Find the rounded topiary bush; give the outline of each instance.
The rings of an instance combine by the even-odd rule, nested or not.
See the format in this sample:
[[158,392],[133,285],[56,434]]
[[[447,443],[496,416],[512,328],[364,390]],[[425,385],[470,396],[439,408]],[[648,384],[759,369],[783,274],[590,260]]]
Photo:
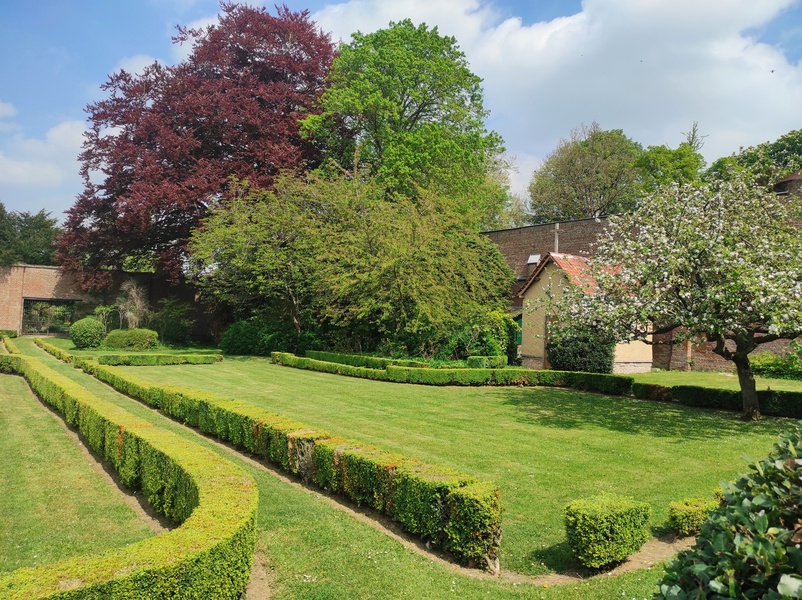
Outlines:
[[147,329],[136,328],[124,330],[120,329],[111,331],[106,337],[103,343],[108,348],[140,351],[155,348],[158,344],[158,332]]
[[87,317],[74,322],[69,329],[69,336],[75,347],[79,349],[92,348],[98,347],[102,344],[106,334],[104,325],[99,321],[92,317]]

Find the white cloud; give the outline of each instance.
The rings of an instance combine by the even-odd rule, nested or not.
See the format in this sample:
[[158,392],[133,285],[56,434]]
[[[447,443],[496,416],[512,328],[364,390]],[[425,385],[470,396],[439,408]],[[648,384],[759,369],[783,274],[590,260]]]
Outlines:
[[16,109],[13,104],[4,102],[0,102],[0,119],[5,118],[12,117],[16,115]]
[[492,4],[475,0],[400,0],[392,3],[379,0],[353,0],[327,6],[313,15],[322,28],[347,42],[353,30],[368,32],[406,17],[438,27],[440,32],[456,37],[475,72],[484,78],[485,104],[492,112],[489,125],[504,136],[509,153],[518,156],[519,173],[512,175],[513,189],[523,193],[535,164],[578,124],[598,121],[603,128],[621,128],[628,136],[645,145],[667,144],[675,148],[696,120],[702,134],[708,134],[703,152],[709,160],[733,153],[740,147],[771,140],[799,126],[798,108],[802,103],[802,67],[790,63],[780,49],[757,42],[747,33],[771,21],[797,0],[585,0],[580,14],[525,26],[519,18],[500,19]]
[[0,199],[8,210],[37,211],[43,207],[58,216],[67,207],[72,204],[76,190],[82,189],[77,157],[81,149],[85,124],[81,121],[71,120],[62,122],[48,130],[43,139],[27,138],[21,135],[16,135],[4,141],[0,147]]
[[116,66],[114,67],[113,72],[124,70],[129,73],[136,74],[140,74],[157,59],[149,55],[143,54],[139,54],[134,56],[124,58],[117,62]]

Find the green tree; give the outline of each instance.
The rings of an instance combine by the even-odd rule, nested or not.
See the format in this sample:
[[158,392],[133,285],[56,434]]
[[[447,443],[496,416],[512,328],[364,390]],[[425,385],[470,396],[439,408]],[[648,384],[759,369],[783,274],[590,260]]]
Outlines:
[[786,176],[802,169],[802,129],[788,132],[772,142],[766,142],[745,148],[741,148],[739,153],[717,159],[705,173],[705,179],[710,180],[726,178],[737,172],[749,172],[761,183],[768,185],[773,185]]
[[462,217],[447,210],[448,201],[426,193],[413,200],[399,196],[387,203],[387,189],[372,178],[344,176],[333,179],[313,178],[304,181],[288,178],[280,180],[272,192],[242,189],[237,196],[215,208],[200,230],[194,234],[190,245],[201,287],[209,294],[236,308],[236,317],[245,318],[256,312],[293,323],[299,333],[312,332],[328,338],[330,344],[370,351],[382,344],[403,349],[408,353],[433,352],[454,327],[491,308],[504,307],[512,276],[497,248],[466,225]]
[[533,223],[592,217],[618,213],[633,208],[637,199],[639,172],[636,163],[642,151],[641,146],[624,135],[621,130],[602,130],[597,122],[587,126],[583,125],[572,131],[569,139],[561,141],[534,172],[529,187]]
[[636,165],[641,172],[642,180],[641,189],[645,191],[651,191],[660,186],[690,183],[699,180],[701,172],[705,165],[705,161],[702,155],[687,142],[683,142],[675,150],[664,145],[656,146],[650,146],[636,159]]
[[53,255],[55,250],[55,240],[60,230],[57,226],[57,219],[51,217],[49,212],[42,210],[34,214],[27,212],[8,212],[2,202],[0,202],[0,264],[5,265],[20,263],[38,265],[54,265]]
[[749,356],[758,346],[781,338],[794,339],[802,333],[802,238],[790,210],[798,210],[749,178],[735,174],[728,180],[714,184],[664,187],[643,199],[636,211],[610,218],[608,230],[597,246],[592,269],[599,291],[588,296],[581,290],[569,290],[551,308],[559,322],[601,331],[618,341],[637,339],[648,341],[649,334],[676,331],[675,339],[714,342],[713,352],[734,363],[739,378],[745,419],[759,419],[759,406]]
[[328,87],[321,99],[323,114],[310,116],[302,123],[302,130],[317,142],[330,158],[345,167],[350,167],[356,159],[389,190],[414,198],[424,189],[452,199],[461,211],[475,213],[477,224],[492,219],[499,211],[505,199],[504,191],[491,175],[503,150],[499,134],[486,131],[481,79],[471,72],[467,60],[453,37],[441,36],[436,27],[430,29],[424,24],[417,26],[407,19],[370,34],[355,33],[350,44],[342,46],[328,77]]

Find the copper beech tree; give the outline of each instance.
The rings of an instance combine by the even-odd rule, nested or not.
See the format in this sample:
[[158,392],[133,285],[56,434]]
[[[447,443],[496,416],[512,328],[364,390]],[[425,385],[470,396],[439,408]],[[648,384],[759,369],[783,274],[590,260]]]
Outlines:
[[232,175],[259,188],[270,188],[277,172],[306,170],[318,165],[317,150],[298,135],[298,121],[314,111],[336,50],[328,35],[320,31],[305,12],[292,12],[284,5],[273,15],[265,9],[223,2],[217,23],[201,30],[179,28],[173,42],[192,45],[188,58],[171,67],[155,62],[138,75],[119,70],[102,88],[109,96],[87,107],[89,125],[80,159],[84,188],[69,212],[57,254],[64,268],[77,274],[85,289],[100,288],[109,282],[111,269],[147,266],[175,279],[181,278],[189,233],[206,213],[209,202],[226,193]]

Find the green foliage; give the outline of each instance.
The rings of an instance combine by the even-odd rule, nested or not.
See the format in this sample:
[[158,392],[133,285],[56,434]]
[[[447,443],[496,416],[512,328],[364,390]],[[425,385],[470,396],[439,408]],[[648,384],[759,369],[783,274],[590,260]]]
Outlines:
[[548,360],[552,368],[556,370],[596,373],[612,373],[615,353],[615,342],[607,340],[592,331],[577,331],[569,328],[561,334],[553,336],[546,345]]
[[460,215],[445,211],[439,198],[424,194],[414,202],[403,197],[387,202],[384,189],[374,181],[355,178],[324,179],[311,177],[304,181],[286,178],[279,181],[274,192],[238,191],[239,196],[213,211],[203,228],[194,234],[191,245],[200,286],[214,298],[232,307],[236,314],[278,333],[276,338],[259,351],[288,350],[298,352],[323,346],[359,348],[367,353],[388,342],[409,356],[433,353],[452,331],[490,311],[505,306],[512,276],[496,245],[468,228]]
[[797,340],[791,340],[791,351],[785,353],[781,356],[767,352],[759,354],[751,359],[752,370],[757,375],[770,378],[802,380],[802,344]]
[[454,331],[440,347],[436,355],[438,360],[465,360],[470,356],[491,356],[506,355],[509,365],[519,364],[517,353],[517,345],[515,337],[520,328],[506,311],[499,309],[493,309],[475,317],[459,328]]
[[[238,599],[249,579],[254,550],[257,497],[255,484],[243,471],[207,450],[134,417],[117,406],[92,395],[70,379],[57,373],[36,359],[23,356],[0,356],[0,368],[21,374],[40,398],[63,414],[69,424],[78,428],[93,451],[105,459],[119,474],[124,484],[141,490],[154,508],[171,520],[182,525],[175,530],[99,556],[85,556],[0,575],[0,588],[10,600],[33,598],[57,598],[148,597],[154,595],[179,598],[211,597]],[[64,581],[78,582],[70,591],[64,591]]]
[[104,339],[103,345],[108,348],[132,350],[133,351],[142,351],[154,348],[158,345],[158,333],[152,330],[139,328],[133,329],[120,329],[111,331]]
[[161,306],[159,310],[150,315],[149,324],[158,334],[161,341],[165,343],[176,344],[187,344],[195,321],[191,316],[193,309],[191,305],[173,298],[166,298],[160,302]]
[[679,554],[668,566],[656,598],[667,600],[683,600],[711,598],[799,598],[802,594],[802,550],[800,546],[800,526],[802,518],[802,428],[798,424],[793,431],[781,436],[769,457],[751,465],[751,472],[724,486],[724,505],[712,512],[701,528],[694,547]]
[[223,333],[220,339],[219,347],[224,354],[233,355],[264,355],[264,351],[261,344],[261,329],[251,321],[241,320],[230,325]]
[[756,176],[762,182],[769,185],[776,183],[785,176],[802,169],[802,128],[788,132],[772,142],[766,142],[744,149],[734,156],[734,162],[739,166],[746,169]]
[[532,223],[540,223],[562,220],[594,217],[631,210],[635,205],[638,193],[635,183],[639,176],[636,162],[642,150],[640,145],[626,137],[621,130],[602,130],[596,122],[588,126],[582,126],[572,131],[570,139],[561,141],[534,172],[528,188],[531,202]]
[[704,157],[688,143],[684,142],[675,149],[671,149],[666,146],[650,146],[640,154],[635,163],[642,174],[643,180],[640,186],[645,191],[654,191],[657,187],[691,183],[699,180],[701,171],[705,165]]
[[501,355],[503,356],[467,356],[467,364],[468,368],[479,368],[484,369],[491,368],[489,369],[504,368],[507,364],[507,356]]
[[[359,504],[367,504],[395,519],[400,505],[405,523],[419,523],[416,533],[444,548],[466,564],[496,565],[501,523],[498,487],[479,483],[471,477],[438,467],[424,464],[359,443],[330,437],[299,422],[274,414],[254,405],[187,388],[155,386],[115,368],[85,360],[82,368],[119,391],[142,401],[189,425],[264,458],[283,469],[342,495]],[[467,507],[433,511],[431,505],[416,500],[422,493],[441,498],[441,506]],[[415,477],[414,485],[399,485],[397,479],[403,471],[405,477]],[[302,365],[313,360],[275,352],[274,357],[290,357]],[[447,488],[447,493],[436,496],[443,489],[444,481],[453,481]],[[474,500],[461,500],[451,496],[465,494]],[[461,490],[472,485],[479,485],[479,491]],[[416,465],[402,470],[400,465]],[[347,365],[337,367],[357,369]]]
[[86,317],[77,321],[70,326],[69,332],[70,338],[76,348],[81,349],[98,347],[102,344],[106,335],[106,331],[103,323],[93,317]]
[[50,213],[41,210],[35,214],[28,212],[14,212],[8,213],[3,203],[0,201],[0,265],[10,265],[16,263],[39,265],[53,265],[54,241],[60,230],[57,226],[58,219],[50,217]]
[[649,504],[613,494],[603,494],[599,496],[574,501],[566,506],[564,512],[567,540],[574,554],[583,565],[593,568],[598,568],[621,561],[638,550],[650,537],[648,525],[652,513]]
[[17,331],[15,330],[0,330],[0,337],[4,337],[15,338],[17,337]]
[[[424,24],[417,26],[407,19],[369,34],[354,33],[350,44],[341,46],[339,56],[334,60],[328,79],[329,84],[321,99],[323,114],[309,116],[302,123],[302,130],[324,150],[328,158],[349,169],[357,161],[389,191],[416,198],[422,190],[437,191],[450,200],[453,210],[469,215],[473,225],[493,221],[507,199],[504,189],[492,176],[503,144],[497,133],[486,131],[481,79],[471,72],[464,54],[453,37],[441,36],[436,27],[430,29]],[[342,139],[343,130],[351,135],[350,139]]]
[[695,535],[707,519],[708,513],[719,506],[719,502],[715,500],[711,500],[696,498],[688,498],[678,502],[671,502],[669,505],[668,518],[668,524],[670,528],[680,536],[686,536]]
[[102,354],[97,356],[97,360],[99,364],[116,366],[156,366],[190,364],[212,364],[223,360],[222,356],[215,354],[210,355],[194,354],[183,355],[171,354]]

